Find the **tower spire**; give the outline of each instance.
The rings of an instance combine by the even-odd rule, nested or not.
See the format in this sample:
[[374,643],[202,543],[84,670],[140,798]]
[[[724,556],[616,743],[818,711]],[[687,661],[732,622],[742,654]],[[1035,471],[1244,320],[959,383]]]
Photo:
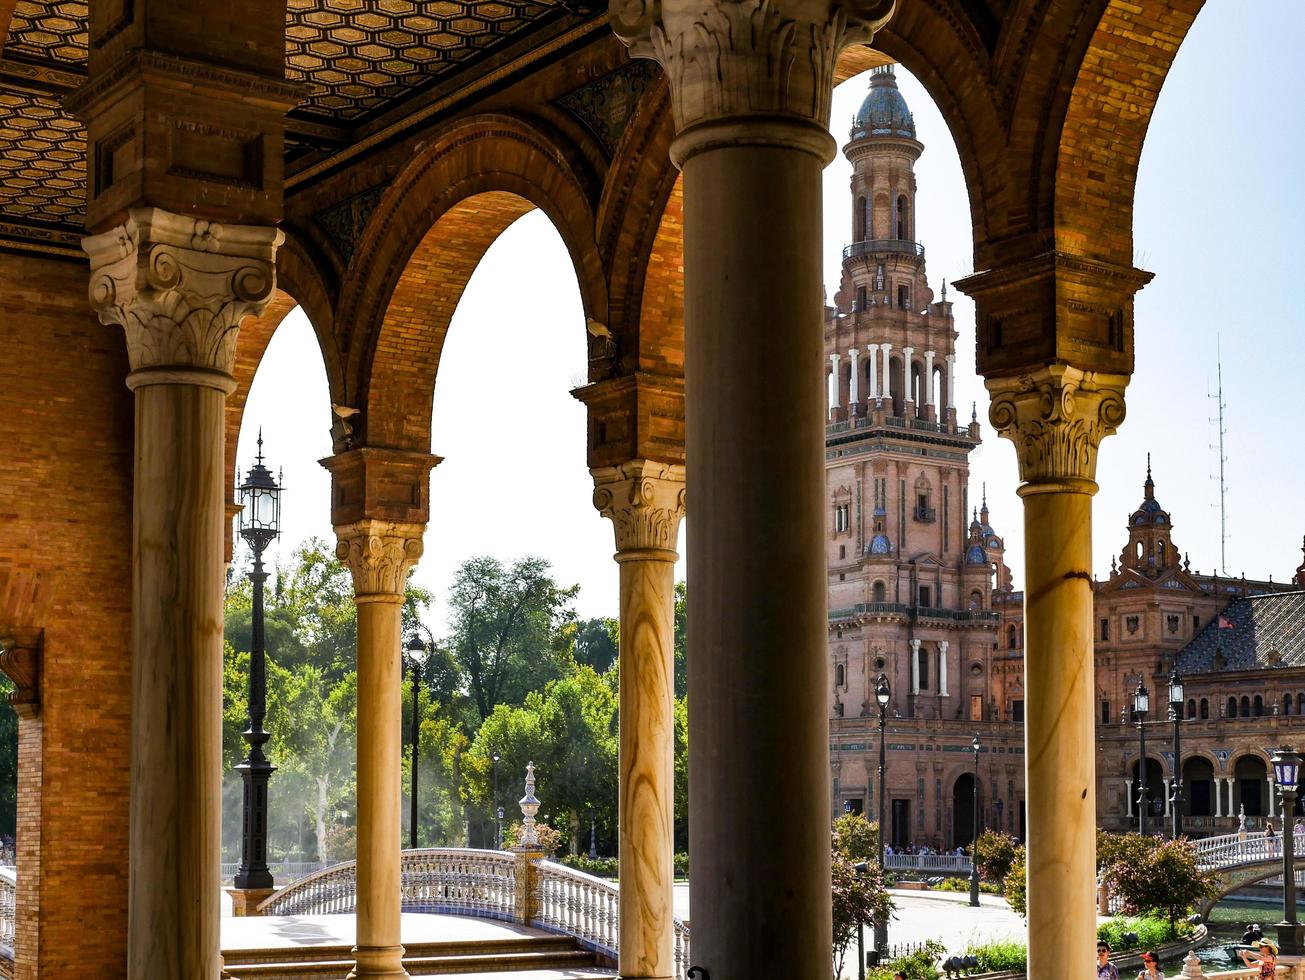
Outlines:
[[1147,466],[1146,479],[1144,485],[1144,493],[1145,499],[1154,499],[1154,482],[1152,477],[1151,456],[1150,451],[1147,454]]

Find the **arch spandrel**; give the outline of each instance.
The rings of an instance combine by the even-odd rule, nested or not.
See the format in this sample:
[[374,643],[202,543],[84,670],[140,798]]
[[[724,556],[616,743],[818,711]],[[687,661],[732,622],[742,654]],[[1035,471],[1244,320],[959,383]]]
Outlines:
[[346,404],[362,410],[356,436],[360,444],[423,452],[429,450],[431,406],[443,339],[466,284],[487,248],[511,222],[536,207],[544,211],[560,234],[575,266],[585,317],[604,320],[607,314],[606,276],[594,239],[594,181],[573,167],[574,153],[553,134],[519,117],[496,114],[469,118],[439,136],[397,176],[369,221],[342,290],[336,320],[345,369]]

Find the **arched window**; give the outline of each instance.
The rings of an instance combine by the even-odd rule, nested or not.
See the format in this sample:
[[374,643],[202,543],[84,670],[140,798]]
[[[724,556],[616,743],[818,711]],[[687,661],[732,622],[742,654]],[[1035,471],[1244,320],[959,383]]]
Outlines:
[[1009,624],[1007,632],[1007,647],[1009,650],[1013,650],[1017,649],[1018,630],[1015,624]]
[[867,290],[865,286],[861,286],[857,288],[854,309],[857,312],[865,311],[868,307],[867,296]]
[[845,685],[845,668],[843,664],[838,664],[835,668],[835,683],[836,687],[842,689]]
[[862,196],[857,198],[855,217],[855,241],[859,242],[867,240],[868,236],[867,231],[867,204],[865,196]]
[[1187,703],[1187,710],[1184,718],[1189,720],[1196,718],[1196,703],[1195,699],[1189,699]]
[[1240,702],[1240,713],[1241,717],[1250,717],[1251,713],[1249,697],[1243,696]]
[[1263,698],[1258,694],[1254,697],[1253,706],[1253,714],[1256,718],[1262,716],[1264,707]]
[[1136,544],[1135,551],[1135,555],[1138,560],[1142,559],[1144,555],[1144,547],[1143,542],[1139,540]]
[[909,309],[911,305],[910,296],[910,286],[907,284],[899,284],[897,288],[897,304],[900,309]]
[[1238,703],[1236,697],[1229,697],[1227,708],[1227,717],[1233,719],[1238,718]]
[[929,656],[927,652],[921,651],[918,660],[919,667],[918,686],[921,691],[928,689],[929,683]]
[[1200,712],[1199,717],[1203,720],[1207,720],[1209,717],[1210,706],[1207,698],[1202,698],[1200,701],[1199,708]]
[[976,589],[970,594],[969,609],[976,610],[983,608],[983,600],[982,593]]
[[1298,693],[1297,698],[1297,714],[1305,714],[1305,693]]
[[896,239],[905,241],[911,240],[910,205],[908,199],[905,195],[899,195],[897,199],[896,212]]
[[1288,715],[1292,713],[1293,700],[1292,695],[1286,693],[1283,697],[1283,707],[1282,712],[1284,715]]
[[877,603],[882,603],[886,601],[886,587],[884,581],[876,581],[873,586],[873,601]]

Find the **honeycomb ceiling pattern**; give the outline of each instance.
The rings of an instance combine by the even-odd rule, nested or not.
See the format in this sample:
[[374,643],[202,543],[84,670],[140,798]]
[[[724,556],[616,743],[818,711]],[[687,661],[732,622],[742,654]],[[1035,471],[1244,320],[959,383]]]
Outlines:
[[85,157],[85,131],[81,124],[63,113],[57,100],[0,92],[0,205],[0,212],[21,219],[71,225],[80,224],[84,213]]
[[529,0],[287,0],[287,75],[308,83],[311,91],[304,108],[344,120],[353,120],[381,108],[418,85],[440,75],[529,26],[541,15],[556,9],[553,3]]
[[37,60],[48,60],[84,66],[87,59],[87,28],[88,6],[86,0],[62,0],[56,3],[45,0],[17,0],[12,18],[8,39],[4,43],[4,55]]

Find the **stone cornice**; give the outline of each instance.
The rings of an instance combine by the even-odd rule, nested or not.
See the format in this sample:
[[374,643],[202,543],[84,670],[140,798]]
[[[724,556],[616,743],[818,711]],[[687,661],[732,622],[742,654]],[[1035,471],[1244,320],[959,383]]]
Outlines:
[[1000,435],[1014,441],[1022,482],[1021,494],[1053,490],[1075,490],[1094,493],[1097,453],[1102,438],[1114,433],[1125,417],[1124,392],[1128,377],[1086,371],[1064,364],[1051,364],[1015,377],[988,379],[986,385],[992,397],[989,419]]
[[[632,55],[657,60],[668,73],[677,132],[696,125],[730,120],[736,126],[744,120],[798,120],[827,128],[835,67],[840,51],[854,43],[869,43],[894,12],[895,0],[852,0],[840,6],[827,0],[610,0],[610,22],[615,33],[631,50]],[[783,139],[770,134],[750,133],[754,139]]]
[[613,521],[619,561],[621,552],[655,550],[674,552],[677,544],[678,529],[685,512],[685,468],[681,465],[634,459],[619,466],[591,469],[595,484],[593,503],[602,515]]
[[976,299],[986,291],[1041,278],[1053,273],[1065,273],[1110,283],[1133,294],[1152,280],[1153,273],[1130,266],[1121,265],[1104,260],[1052,249],[1023,260],[1006,263],[999,267],[978,272],[952,281],[951,285]]
[[351,570],[356,596],[387,596],[402,597],[409,571],[422,556],[425,525],[375,520],[362,520],[352,524],[335,526],[337,542],[336,557]]
[[0,670],[15,684],[15,690],[8,695],[8,701],[20,718],[27,719],[34,718],[40,713],[41,683],[41,665],[43,649],[43,630],[12,630],[0,635]]
[[275,253],[284,236],[276,227],[227,225],[152,208],[132,208],[126,223],[82,241],[91,263],[89,301],[103,323],[123,326],[133,375],[130,386],[148,383],[150,378],[206,384],[230,391],[237,331],[242,318],[260,313],[272,296],[275,283]]

